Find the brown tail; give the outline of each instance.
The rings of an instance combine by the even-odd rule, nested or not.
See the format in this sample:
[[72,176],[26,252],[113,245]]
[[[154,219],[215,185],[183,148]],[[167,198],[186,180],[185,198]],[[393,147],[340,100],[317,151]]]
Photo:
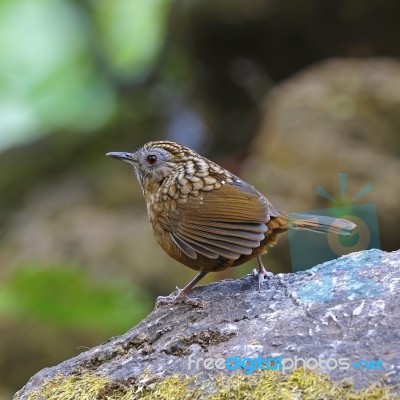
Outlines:
[[287,218],[287,223],[289,228],[310,230],[310,231],[326,233],[335,233],[343,235],[348,235],[352,234],[352,231],[356,228],[356,224],[344,219],[316,215],[297,213],[286,213],[282,212],[281,214]]

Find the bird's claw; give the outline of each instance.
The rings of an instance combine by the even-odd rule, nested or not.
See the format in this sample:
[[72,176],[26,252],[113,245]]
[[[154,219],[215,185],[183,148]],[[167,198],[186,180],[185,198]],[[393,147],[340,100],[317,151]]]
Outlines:
[[176,295],[172,294],[168,296],[159,296],[156,301],[155,308],[157,309],[165,306],[169,306],[178,304],[183,303],[185,304],[195,306],[193,307],[205,308],[205,304],[201,299],[197,298],[189,298],[186,294],[182,294],[181,289],[180,291],[177,287],[177,291],[178,293]]
[[258,280],[258,289],[260,292],[262,284],[269,279],[274,275],[273,273],[268,271],[264,268],[262,268],[258,270],[254,268],[252,272],[253,276],[255,276]]

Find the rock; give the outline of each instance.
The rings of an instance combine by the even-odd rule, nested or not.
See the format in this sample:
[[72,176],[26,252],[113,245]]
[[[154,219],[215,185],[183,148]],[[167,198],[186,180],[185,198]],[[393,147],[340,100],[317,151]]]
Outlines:
[[190,67],[191,75],[191,96],[187,96],[185,103],[199,104],[208,129],[211,133],[215,149],[220,154],[243,154],[259,125],[260,116],[259,101],[273,84],[279,83],[301,70],[330,57],[377,57],[387,54],[398,59],[400,52],[397,39],[400,35],[400,24],[391,16],[399,14],[398,3],[394,0],[388,0],[384,3],[374,0],[368,2],[346,1],[323,2],[316,0],[306,0],[296,4],[291,1],[272,0],[252,2],[251,7],[247,1],[221,1],[204,0],[176,5],[171,20],[171,41],[182,52]]
[[[252,183],[264,193],[275,206],[284,211],[301,211],[326,208],[344,204],[349,206],[364,203],[374,203],[378,210],[382,249],[395,250],[400,247],[397,222],[400,218],[398,203],[400,160],[400,62],[389,58],[374,59],[331,59],[308,68],[288,79],[273,90],[266,99],[262,126],[254,146],[255,156],[249,168]],[[337,204],[315,193],[319,184],[336,199]],[[347,186],[342,196],[338,173],[348,173]],[[355,200],[351,199],[369,182],[373,190]]]
[[[249,275],[239,280],[227,280],[195,288],[190,295],[202,298],[207,304],[204,309],[181,305],[155,310],[137,326],[126,333],[58,365],[38,372],[15,396],[15,400],[28,399],[30,395],[37,394],[50,382],[57,382],[68,377],[96,376],[108,382],[105,390],[110,397],[123,387],[137,387],[146,378],[153,390],[161,379],[176,373],[180,377],[198,375],[196,384],[216,384],[218,376],[231,374],[222,362],[222,369],[206,369],[212,365],[206,358],[257,357],[309,358],[330,362],[330,369],[322,367],[319,371],[328,374],[333,381],[352,380],[356,388],[365,388],[371,381],[386,386],[400,383],[398,367],[400,363],[399,344],[400,308],[400,250],[390,253],[374,249],[349,255],[319,265],[308,271],[275,276],[269,280],[259,293],[253,277]],[[339,359],[346,359],[348,369],[334,368]],[[193,362],[189,369],[189,356]],[[316,368],[312,361],[309,368]],[[196,363],[203,358],[197,369]],[[265,371],[265,376],[273,372]],[[289,368],[290,362],[284,364]]]

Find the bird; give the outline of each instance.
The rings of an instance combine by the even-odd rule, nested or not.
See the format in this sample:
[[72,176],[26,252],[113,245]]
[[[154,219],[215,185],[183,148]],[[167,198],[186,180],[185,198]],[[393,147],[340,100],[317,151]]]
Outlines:
[[207,274],[240,265],[257,257],[258,269],[253,271],[258,280],[258,289],[272,275],[264,266],[261,257],[268,249],[276,244],[279,235],[291,228],[346,235],[351,234],[357,225],[344,219],[298,213],[289,213],[280,211],[272,205],[270,201],[253,186],[217,164],[185,146],[171,141],[161,140],[148,142],[133,152],[108,152],[107,156],[126,162],[133,167],[144,197],[151,227],[157,242],[169,256],[184,265],[199,272],[197,276],[175,294],[157,297],[156,308],[173,304],[184,303],[202,307],[204,305],[201,299],[188,297],[188,292]]

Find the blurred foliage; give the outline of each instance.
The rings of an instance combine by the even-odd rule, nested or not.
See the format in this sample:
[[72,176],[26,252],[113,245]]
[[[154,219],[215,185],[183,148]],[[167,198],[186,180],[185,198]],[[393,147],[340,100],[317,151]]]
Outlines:
[[108,332],[123,332],[141,320],[153,308],[153,303],[147,294],[120,281],[95,282],[89,279],[81,269],[68,266],[58,266],[50,268],[44,268],[39,266],[17,268],[7,283],[0,286],[0,314],[11,316],[27,317],[50,322],[62,327],[84,329]]
[[166,34],[165,17],[170,1],[166,0],[153,0],[149,1],[143,0],[121,0],[117,1],[103,0],[95,0],[90,3],[94,13],[94,20],[97,26],[98,42],[113,71],[121,78],[139,77],[145,75],[153,65],[157,56],[162,48],[164,38]]
[[35,136],[61,129],[84,132],[95,130],[107,123],[115,113],[118,102],[112,77],[141,80],[154,63],[161,48],[163,41],[168,0],[137,1],[123,0],[119,1],[105,0],[90,2],[87,10],[82,3],[59,0],[3,0],[0,5],[0,149],[9,147]]

